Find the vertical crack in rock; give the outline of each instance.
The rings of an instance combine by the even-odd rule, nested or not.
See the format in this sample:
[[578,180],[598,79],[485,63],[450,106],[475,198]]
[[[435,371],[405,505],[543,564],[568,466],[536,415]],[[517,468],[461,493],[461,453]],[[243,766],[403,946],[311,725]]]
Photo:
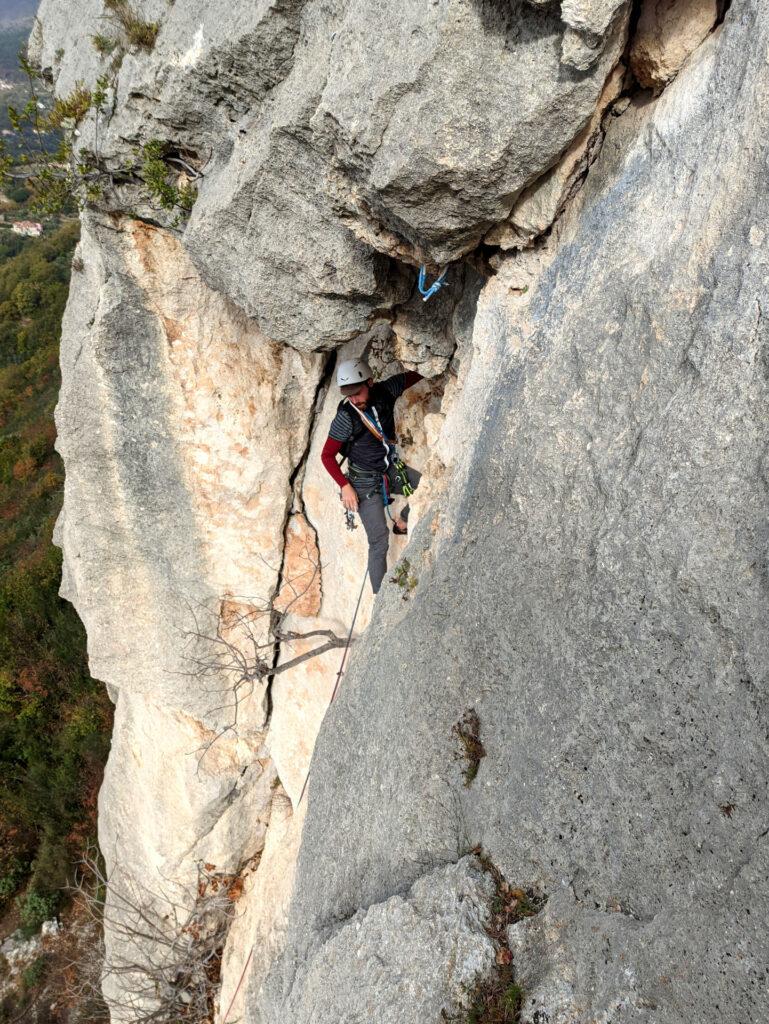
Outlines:
[[[283,540],[282,558],[277,572],[275,588],[270,600],[273,615],[284,614],[296,601],[297,595],[293,594],[281,605],[279,599],[287,584],[292,582],[287,578],[288,552],[290,542],[289,531],[293,518],[300,514],[315,539],[315,549],[318,553],[318,561],[315,569],[318,584],[317,609],[322,601],[323,587],[322,570],[317,543],[317,533],[308,515],[302,498],[301,489],[307,462],[314,437],[316,422],[331,379],[335,358],[333,353],[327,358],[324,370],[317,384],[306,434],[306,442],[301,455],[290,475],[288,482],[288,489],[291,496],[282,532]],[[272,715],[272,690],[274,675],[267,677],[265,694],[266,706],[266,727],[269,726]],[[275,643],[272,667],[277,668],[281,655],[281,642]],[[315,582],[314,578],[307,586]]]

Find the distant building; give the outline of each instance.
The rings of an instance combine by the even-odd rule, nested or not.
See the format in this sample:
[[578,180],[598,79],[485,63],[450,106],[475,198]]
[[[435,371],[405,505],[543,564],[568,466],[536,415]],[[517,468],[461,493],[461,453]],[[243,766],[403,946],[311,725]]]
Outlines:
[[22,235],[36,237],[41,235],[43,230],[42,224],[38,222],[26,221],[14,221],[12,224],[12,232]]

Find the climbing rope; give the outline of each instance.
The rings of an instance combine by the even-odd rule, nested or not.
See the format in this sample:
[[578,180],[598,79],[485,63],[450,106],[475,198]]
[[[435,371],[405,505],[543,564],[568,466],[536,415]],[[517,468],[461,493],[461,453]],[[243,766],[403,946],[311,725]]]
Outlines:
[[[364,575],[346,642],[341,663],[337,673],[336,680],[329,703],[329,707],[335,698],[343,672],[364,589],[368,572],[367,568]],[[227,1024],[227,1018],[233,1006],[238,993],[245,978],[246,972],[255,948],[252,946],[240,977],[223,1020],[224,1024]],[[297,809],[303,798],[309,779],[309,769],[297,803]],[[355,528],[355,526],[350,527],[350,519],[348,519],[348,528]]]
[[443,269],[438,277],[428,289],[426,283],[426,268],[423,264],[419,269],[418,286],[419,291],[423,298],[424,302],[428,301],[445,283],[445,278],[448,270],[448,266]]
[[[346,642],[341,663],[337,673],[336,680],[329,703],[329,708],[334,700],[341,680],[355,625],[369,569],[365,569],[363,578],[352,621]],[[309,779],[310,771],[308,770],[297,804],[297,809],[303,798]]]
[[238,993],[245,978],[246,972],[252,957],[254,950],[253,944],[247,958],[238,982],[226,1012],[223,1018],[223,1024],[228,1024],[227,1019],[236,999]]

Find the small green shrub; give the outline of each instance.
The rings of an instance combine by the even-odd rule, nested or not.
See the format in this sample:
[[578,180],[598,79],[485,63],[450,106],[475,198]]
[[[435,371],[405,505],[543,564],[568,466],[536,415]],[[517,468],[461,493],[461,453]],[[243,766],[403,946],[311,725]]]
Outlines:
[[22,972],[22,984],[27,991],[34,988],[43,980],[47,972],[47,958],[43,956],[38,958]]
[[19,185],[6,191],[9,198],[19,205],[22,205],[30,199],[32,192],[23,186]]
[[28,935],[33,934],[38,931],[44,922],[54,917],[59,906],[59,895],[52,893],[43,894],[35,890],[30,890],[18,902],[20,921],[23,931]]
[[151,51],[154,46],[160,26],[158,22],[148,22],[141,18],[133,9],[128,0],[105,0],[105,7],[112,15],[121,27],[129,44],[141,49]]
[[486,756],[486,751],[480,739],[480,721],[475,709],[468,709],[457,723],[453,727],[453,731],[460,741],[466,763],[464,770],[465,786],[469,786],[473,782],[477,775],[481,759]]
[[96,34],[91,36],[91,41],[94,48],[101,56],[110,56],[118,45],[118,39],[101,34]]
[[0,877],[0,904],[6,903],[17,891],[26,874],[26,867],[20,859],[13,857],[5,867],[4,873]]
[[408,559],[404,559],[396,568],[390,581],[394,583],[403,590],[403,599],[407,600],[411,593],[416,587],[418,583],[418,579],[411,571],[411,565]]
[[171,151],[170,145],[159,140],[153,140],[144,145],[142,152],[142,177],[151,195],[163,209],[171,211],[178,208],[185,212],[189,212],[194,204],[197,194],[195,187],[191,185],[178,186],[170,179],[174,173],[167,163],[166,159]]
[[78,83],[68,96],[56,99],[52,109],[45,123],[46,130],[54,130],[62,127],[64,123],[68,121],[75,124],[83,118],[91,106],[92,98],[91,90],[85,87],[84,83]]

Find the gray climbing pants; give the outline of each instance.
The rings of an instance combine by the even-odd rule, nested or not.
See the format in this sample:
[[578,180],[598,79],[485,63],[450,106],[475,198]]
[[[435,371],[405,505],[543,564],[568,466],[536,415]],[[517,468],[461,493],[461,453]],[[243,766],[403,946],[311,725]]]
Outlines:
[[[358,496],[359,504],[358,513],[365,530],[369,546],[368,559],[368,570],[373,592],[378,592],[387,569],[387,555],[389,543],[388,523],[385,514],[381,475],[362,472],[351,466],[348,476]],[[395,474],[391,472],[387,475],[390,482],[389,490],[391,494],[403,494],[402,483]],[[406,474],[412,488],[417,489],[422,474],[407,465]],[[401,511],[401,517],[407,521],[409,509],[408,505]]]

